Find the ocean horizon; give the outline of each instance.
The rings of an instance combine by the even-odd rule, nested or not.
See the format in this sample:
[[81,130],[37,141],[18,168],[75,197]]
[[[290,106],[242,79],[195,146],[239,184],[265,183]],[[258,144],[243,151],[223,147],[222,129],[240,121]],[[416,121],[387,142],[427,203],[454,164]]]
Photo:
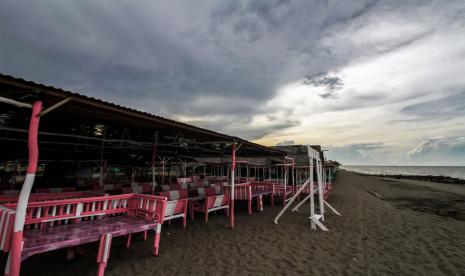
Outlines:
[[461,179],[465,179],[465,166],[400,166],[366,165],[344,165],[340,167],[342,168],[351,171],[367,174],[375,174],[398,175],[424,175],[443,176],[447,176]]

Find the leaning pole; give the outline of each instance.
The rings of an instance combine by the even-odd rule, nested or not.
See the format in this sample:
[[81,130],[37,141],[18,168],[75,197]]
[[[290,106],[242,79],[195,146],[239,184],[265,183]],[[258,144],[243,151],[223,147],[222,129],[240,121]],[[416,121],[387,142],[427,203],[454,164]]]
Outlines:
[[28,152],[29,150],[28,164],[26,177],[20,193],[17,205],[12,238],[10,255],[9,256],[9,262],[6,267],[5,271],[5,275],[12,276],[18,276],[20,271],[21,255],[23,239],[23,233],[26,211],[30,194],[34,181],[37,169],[39,149],[38,148],[38,130],[40,117],[40,113],[42,109],[42,101],[36,101],[33,105],[31,119],[30,118],[28,137]]

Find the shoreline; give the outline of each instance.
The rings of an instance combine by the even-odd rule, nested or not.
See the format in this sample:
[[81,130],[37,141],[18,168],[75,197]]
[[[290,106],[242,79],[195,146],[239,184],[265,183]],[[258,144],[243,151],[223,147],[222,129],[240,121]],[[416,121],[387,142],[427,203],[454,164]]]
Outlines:
[[451,176],[425,175],[418,175],[396,174],[378,174],[362,173],[360,172],[343,169],[343,170],[363,176],[369,176],[382,177],[396,179],[407,179],[412,180],[432,182],[436,183],[440,183],[456,185],[465,185],[465,179],[450,177]]

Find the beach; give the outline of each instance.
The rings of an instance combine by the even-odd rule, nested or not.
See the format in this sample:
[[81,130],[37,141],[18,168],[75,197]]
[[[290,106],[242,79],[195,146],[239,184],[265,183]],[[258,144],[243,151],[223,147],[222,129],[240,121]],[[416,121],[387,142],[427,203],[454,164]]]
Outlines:
[[[286,213],[280,220],[278,225],[273,224],[273,219],[282,207],[278,204],[273,208],[266,202],[264,212],[254,211],[253,216],[248,216],[244,204],[239,204],[236,214],[236,227],[232,230],[228,228],[228,219],[222,214],[211,215],[207,225],[200,216],[194,221],[189,221],[186,229],[182,229],[180,221],[174,221],[169,225],[163,225],[159,256],[154,258],[151,254],[152,234],[147,242],[143,242],[141,236],[136,236],[131,247],[127,249],[123,238],[114,239],[105,275],[220,275],[283,275],[465,275],[465,220],[426,208],[424,202],[439,201],[452,201],[457,203],[455,210],[465,205],[465,196],[461,193],[439,190],[416,183],[408,183],[381,177],[359,175],[351,172],[341,171],[337,175],[329,202],[341,213],[342,218],[328,212],[324,223],[331,232],[311,231],[307,208],[302,207],[299,213]],[[76,254],[76,258],[68,263],[65,259],[65,251],[61,250],[33,256],[22,264],[22,275],[95,275],[97,245],[92,244],[84,247],[84,254]]]

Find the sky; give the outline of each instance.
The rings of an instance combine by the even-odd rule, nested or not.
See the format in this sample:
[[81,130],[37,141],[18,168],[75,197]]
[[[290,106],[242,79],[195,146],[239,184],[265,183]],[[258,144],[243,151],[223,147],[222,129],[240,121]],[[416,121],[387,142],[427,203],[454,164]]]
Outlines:
[[302,144],[321,144],[330,158],[345,164],[396,165],[465,165],[465,1],[403,1],[294,0],[175,1],[59,0],[24,1],[4,0],[0,2],[0,72],[76,92],[254,141],[265,145]]

